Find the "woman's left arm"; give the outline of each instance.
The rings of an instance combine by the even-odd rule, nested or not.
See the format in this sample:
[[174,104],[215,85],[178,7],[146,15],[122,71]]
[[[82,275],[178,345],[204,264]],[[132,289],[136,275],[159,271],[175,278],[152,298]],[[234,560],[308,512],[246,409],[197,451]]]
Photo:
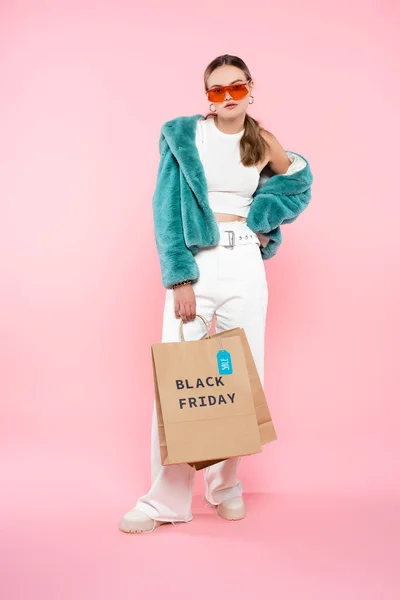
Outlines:
[[285,174],[292,163],[288,157],[284,149],[275,136],[270,132],[263,130],[262,134],[264,138],[267,142],[269,146],[270,150],[270,159],[268,163],[268,167],[272,169],[275,174]]
[[280,225],[291,223],[300,215],[309,203],[311,196],[311,186],[313,178],[308,162],[305,158],[295,152],[285,151],[272,133],[263,131],[263,135],[269,144],[269,151],[267,167],[262,169],[259,184],[253,198],[247,218],[247,225],[259,236],[262,247],[269,246],[263,252],[263,258],[269,258],[274,255],[281,242]]
[[[292,163],[284,149],[277,139],[272,133],[262,129],[262,135],[269,145],[270,153],[270,159],[266,165],[272,170],[274,174],[285,174],[288,170]],[[266,247],[269,242],[269,237],[259,233],[258,236],[262,247]]]

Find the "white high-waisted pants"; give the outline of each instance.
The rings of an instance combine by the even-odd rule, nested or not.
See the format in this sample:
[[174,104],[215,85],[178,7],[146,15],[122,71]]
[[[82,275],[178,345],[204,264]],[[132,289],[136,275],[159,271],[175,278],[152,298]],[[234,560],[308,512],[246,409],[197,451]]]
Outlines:
[[[264,344],[266,317],[268,298],[268,289],[265,270],[258,239],[253,243],[246,245],[236,245],[232,248],[221,245],[201,249],[195,257],[199,267],[200,277],[193,285],[196,299],[196,313],[205,317],[210,324],[214,314],[216,318],[215,333],[241,326],[245,331],[262,384],[264,381]],[[157,419],[154,403],[152,426],[151,447],[151,473],[152,483],[150,491],[138,501],[136,507],[155,520],[164,521],[189,521],[193,518],[191,510],[193,485],[196,471],[187,464],[162,466],[160,458]],[[237,469],[240,461],[240,457],[228,459],[204,469],[205,496],[210,504],[215,505],[242,494],[242,485],[237,476]],[[166,289],[161,342],[180,342],[179,331],[180,319],[175,317],[173,289]],[[202,339],[206,334],[206,327],[201,319],[196,318],[183,325],[185,341]],[[236,233],[236,238],[253,233],[243,221],[219,223],[220,229],[233,229]]]

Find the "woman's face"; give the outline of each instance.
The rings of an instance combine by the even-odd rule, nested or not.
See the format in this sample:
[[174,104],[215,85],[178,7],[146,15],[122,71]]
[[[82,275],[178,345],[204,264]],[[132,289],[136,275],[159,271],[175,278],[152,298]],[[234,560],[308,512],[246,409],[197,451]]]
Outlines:
[[[250,92],[241,99],[233,99],[228,90],[225,92],[223,100],[218,102],[212,101],[215,107],[217,115],[228,119],[235,119],[239,116],[244,118],[249,102],[251,91],[253,87],[253,84],[250,80],[246,85],[246,87]],[[233,83],[245,83],[247,78],[244,72],[240,69],[231,65],[223,65],[223,66],[216,68],[209,77],[207,83],[207,89],[229,85]],[[235,104],[236,106],[230,109],[225,107],[231,102]]]

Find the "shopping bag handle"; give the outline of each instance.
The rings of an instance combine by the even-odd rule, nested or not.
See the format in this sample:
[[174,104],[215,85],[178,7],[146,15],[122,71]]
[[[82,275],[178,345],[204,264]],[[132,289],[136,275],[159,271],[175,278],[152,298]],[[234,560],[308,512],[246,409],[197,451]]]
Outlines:
[[[210,327],[208,322],[202,315],[198,314],[196,314],[195,317],[199,317],[204,323],[207,329],[207,334],[205,337],[205,339],[207,339],[211,338],[210,331]],[[179,328],[180,333],[180,337],[181,341],[185,341],[185,339],[183,333],[183,322],[181,318],[180,325],[180,330]]]

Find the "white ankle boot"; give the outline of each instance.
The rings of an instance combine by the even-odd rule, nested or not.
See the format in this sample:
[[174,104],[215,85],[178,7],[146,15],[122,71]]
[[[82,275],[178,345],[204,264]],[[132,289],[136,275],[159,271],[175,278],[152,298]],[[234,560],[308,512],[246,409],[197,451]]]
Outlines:
[[122,518],[120,522],[119,529],[124,532],[129,533],[147,533],[151,532],[155,529],[161,525],[165,524],[164,522],[156,521],[147,516],[146,514],[139,510],[135,508],[127,512]]
[[239,520],[243,519],[246,515],[246,509],[245,504],[243,498],[240,496],[225,501],[218,505],[217,508],[218,515],[224,519],[229,520]]

